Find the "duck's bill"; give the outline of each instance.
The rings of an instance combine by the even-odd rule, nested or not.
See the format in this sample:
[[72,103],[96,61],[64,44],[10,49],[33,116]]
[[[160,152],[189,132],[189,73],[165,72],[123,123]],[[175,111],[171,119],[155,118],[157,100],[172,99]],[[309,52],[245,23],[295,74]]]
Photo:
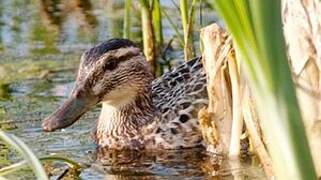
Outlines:
[[43,121],[42,127],[44,131],[52,131],[70,126],[71,125],[75,122],[86,112],[90,109],[92,103],[88,102],[89,101],[84,99],[73,97],[71,97],[53,113]]

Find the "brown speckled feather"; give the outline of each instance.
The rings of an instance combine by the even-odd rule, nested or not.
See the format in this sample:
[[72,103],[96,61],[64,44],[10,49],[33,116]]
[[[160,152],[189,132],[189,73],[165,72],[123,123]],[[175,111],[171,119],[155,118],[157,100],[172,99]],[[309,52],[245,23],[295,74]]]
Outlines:
[[156,108],[160,114],[160,118],[161,120],[155,133],[155,137],[164,148],[170,149],[194,147],[201,145],[202,141],[201,133],[200,132],[197,118],[198,110],[207,105],[208,101],[206,87],[206,77],[201,62],[201,58],[196,58],[173,69],[173,71],[166,73],[161,77],[153,81],[152,86],[153,101]]

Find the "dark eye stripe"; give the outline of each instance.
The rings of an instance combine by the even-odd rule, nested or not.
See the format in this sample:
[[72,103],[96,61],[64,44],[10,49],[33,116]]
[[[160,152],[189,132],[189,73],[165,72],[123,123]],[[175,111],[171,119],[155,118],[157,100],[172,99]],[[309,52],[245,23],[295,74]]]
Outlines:
[[118,61],[123,61],[127,60],[131,58],[139,55],[139,53],[133,52],[132,53],[131,51],[127,53],[119,57],[118,56]]
[[103,65],[103,69],[106,70],[114,70],[121,61],[124,61],[136,56],[140,54],[138,53],[129,52],[119,57],[112,56],[108,58],[107,62]]
[[112,70],[116,68],[118,64],[118,61],[115,59],[111,59],[109,60],[104,64],[103,69],[106,70]]

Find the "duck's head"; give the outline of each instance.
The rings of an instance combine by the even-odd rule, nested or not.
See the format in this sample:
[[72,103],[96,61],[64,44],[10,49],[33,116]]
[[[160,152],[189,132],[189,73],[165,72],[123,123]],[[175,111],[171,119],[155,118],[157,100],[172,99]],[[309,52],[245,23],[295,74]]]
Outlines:
[[136,96],[150,85],[153,79],[153,76],[150,71],[149,66],[142,52],[135,44],[128,40],[122,39],[114,39],[104,42],[86,51],[82,56],[77,78],[73,89],[68,98],[55,112],[45,119],[42,126],[45,131],[52,131],[69,126],[79,119],[82,115],[98,103],[103,101],[116,107],[121,106],[133,100]]

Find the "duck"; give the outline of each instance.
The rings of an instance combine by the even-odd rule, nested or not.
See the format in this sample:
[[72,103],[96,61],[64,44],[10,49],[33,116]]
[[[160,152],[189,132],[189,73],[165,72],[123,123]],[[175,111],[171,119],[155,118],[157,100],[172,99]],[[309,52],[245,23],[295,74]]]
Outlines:
[[201,132],[197,116],[199,110],[208,104],[208,100],[206,86],[206,75],[200,57],[191,60],[181,64],[157,78],[151,73],[150,66],[140,48],[133,42],[127,39],[112,39],[96,45],[83,53],[80,59],[80,63],[77,76],[73,88],[68,97],[63,104],[43,121],[42,128],[45,132],[50,132],[70,126],[82,116],[96,105],[101,103],[101,111],[99,117],[94,126],[93,138],[98,147],[117,150],[130,149],[179,149],[199,147],[204,146]]

